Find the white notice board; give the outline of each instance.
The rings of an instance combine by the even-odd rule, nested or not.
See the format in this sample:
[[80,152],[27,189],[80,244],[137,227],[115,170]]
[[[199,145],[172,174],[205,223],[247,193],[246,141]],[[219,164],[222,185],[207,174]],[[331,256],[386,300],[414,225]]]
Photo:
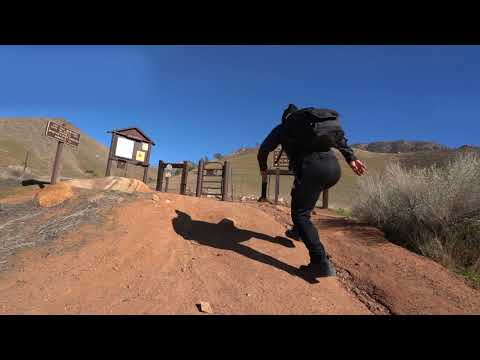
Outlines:
[[117,144],[116,148],[115,155],[116,156],[132,160],[133,159],[134,141],[123,137],[118,137],[117,140]]

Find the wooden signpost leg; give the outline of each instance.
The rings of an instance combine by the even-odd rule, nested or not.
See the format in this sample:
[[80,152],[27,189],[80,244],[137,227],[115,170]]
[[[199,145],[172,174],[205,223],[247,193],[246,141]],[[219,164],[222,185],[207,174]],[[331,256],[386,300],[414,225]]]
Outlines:
[[180,193],[181,195],[185,195],[186,193],[187,184],[188,170],[188,164],[185,160],[182,169],[181,182]]
[[106,170],[106,172],[105,176],[110,176],[111,172],[111,168],[113,153],[114,135],[112,132],[112,136],[110,148],[108,158]]
[[148,173],[149,167],[147,166],[145,166],[144,169],[143,181],[146,185],[147,184],[148,178]]
[[228,192],[229,187],[228,187],[230,180],[230,163],[227,161],[225,161],[223,169],[222,189],[222,201],[226,201],[227,200]]
[[168,190],[169,182],[169,177],[166,177],[165,184],[165,191],[167,194]]
[[268,199],[270,195],[271,178],[271,175],[267,175],[267,194],[266,198]]
[[106,172],[105,176],[110,176],[111,170],[111,164],[112,160],[110,159],[108,159],[107,165]]
[[326,190],[321,193],[323,193],[322,202],[322,208],[324,209],[328,209],[328,190]]
[[62,142],[58,142],[53,168],[51,180],[51,184],[56,184],[58,180],[60,167],[61,163],[61,158],[62,156],[64,143]]
[[280,189],[280,170],[278,167],[276,170],[276,175],[275,192],[275,204],[278,204],[279,193]]
[[231,166],[230,165],[230,170],[229,179],[231,191],[231,200],[233,203],[234,199],[234,193],[233,176],[233,171]]
[[200,160],[198,165],[197,172],[197,180],[196,193],[196,197],[201,197],[203,190],[202,192],[203,184],[203,179],[204,161],[202,160]]
[[28,163],[29,151],[27,151],[24,165],[23,174],[22,176],[25,176],[26,170],[28,166]]
[[160,160],[158,166],[157,182],[156,191],[162,191],[163,181],[163,177],[164,169],[163,162],[164,161]]

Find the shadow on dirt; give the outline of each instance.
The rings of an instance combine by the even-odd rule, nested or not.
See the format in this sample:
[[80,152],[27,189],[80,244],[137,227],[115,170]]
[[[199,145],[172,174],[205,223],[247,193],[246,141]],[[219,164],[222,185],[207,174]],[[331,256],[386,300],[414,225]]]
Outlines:
[[231,220],[225,219],[216,224],[202,221],[194,220],[189,215],[176,209],[177,217],[171,220],[175,232],[187,240],[195,241],[202,245],[224,250],[231,250],[248,258],[274,267],[290,274],[301,278],[310,283],[319,283],[316,279],[309,278],[297,268],[242,244],[241,243],[250,239],[254,238],[270,242],[291,248],[295,247],[292,241],[286,238],[280,237],[272,237],[265,234],[237,228]]
[[44,186],[51,183],[47,181],[43,181],[32,179],[27,179],[29,180],[24,180],[21,182],[22,186],[32,186],[37,185],[42,189],[46,187]]

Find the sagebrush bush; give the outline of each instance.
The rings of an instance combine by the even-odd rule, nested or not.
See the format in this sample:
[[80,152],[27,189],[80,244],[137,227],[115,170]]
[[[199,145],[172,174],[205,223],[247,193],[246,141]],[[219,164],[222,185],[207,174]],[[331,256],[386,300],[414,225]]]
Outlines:
[[460,154],[442,166],[433,165],[427,168],[418,168],[406,169],[396,162],[389,164],[384,174],[366,177],[360,180],[360,188],[357,202],[352,209],[352,215],[362,221],[380,227],[391,241],[436,260],[449,267],[474,270],[480,273],[480,156],[475,151]]

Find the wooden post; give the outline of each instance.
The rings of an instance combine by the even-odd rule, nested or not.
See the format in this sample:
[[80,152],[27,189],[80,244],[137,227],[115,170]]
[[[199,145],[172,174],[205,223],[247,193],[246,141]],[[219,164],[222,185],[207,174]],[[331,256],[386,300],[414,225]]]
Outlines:
[[185,195],[186,193],[187,184],[188,170],[188,162],[186,161],[184,161],[181,178],[180,193],[181,195]]
[[167,194],[168,190],[169,182],[169,177],[166,177],[165,182],[165,191]]
[[28,166],[28,163],[29,151],[27,151],[25,160],[23,172],[23,176],[25,176],[25,173]]
[[227,176],[226,187],[227,199],[229,194],[229,192],[231,187],[230,185],[232,181],[231,172],[231,162],[229,161],[227,161]]
[[146,185],[147,184],[148,178],[148,174],[149,166],[145,166],[144,169],[143,181]]
[[111,172],[111,167],[113,152],[113,147],[115,135],[116,134],[112,133],[112,136],[110,148],[108,158],[106,171],[106,175],[104,176],[110,176]]
[[59,172],[61,163],[61,159],[63,150],[64,143],[62,142],[58,142],[53,168],[51,180],[51,184],[56,184],[59,176]]
[[278,204],[279,193],[280,189],[280,168],[277,167],[276,169],[276,173],[275,178],[276,176],[275,189],[275,204]]
[[322,208],[324,209],[328,209],[328,189],[324,191],[323,190],[322,195],[323,195],[322,202]]
[[222,176],[220,185],[221,195],[221,200],[224,201],[225,195],[225,189],[226,171],[226,162],[224,162],[224,164],[222,167]]
[[201,197],[203,190],[203,179],[204,161],[202,160],[200,160],[198,165],[197,172],[197,178],[196,193],[196,197]]
[[[144,171],[143,181],[146,185],[148,181],[148,175],[149,165],[146,165]],[[148,164],[150,163],[150,159],[151,149],[152,145],[150,143],[149,146],[149,151],[148,149],[147,154],[146,163]]]
[[160,160],[158,166],[157,182],[156,191],[162,191],[163,179],[164,168],[164,164],[162,160]]
[[223,169],[222,188],[222,201],[226,201],[227,200],[229,185],[228,187],[230,176],[230,163],[227,161],[225,161]]
[[268,199],[270,195],[271,183],[271,175],[267,175],[267,199]]
[[233,173],[232,166],[230,166],[230,176],[229,180],[231,189],[231,200],[233,203],[234,199],[234,195],[233,178]]

